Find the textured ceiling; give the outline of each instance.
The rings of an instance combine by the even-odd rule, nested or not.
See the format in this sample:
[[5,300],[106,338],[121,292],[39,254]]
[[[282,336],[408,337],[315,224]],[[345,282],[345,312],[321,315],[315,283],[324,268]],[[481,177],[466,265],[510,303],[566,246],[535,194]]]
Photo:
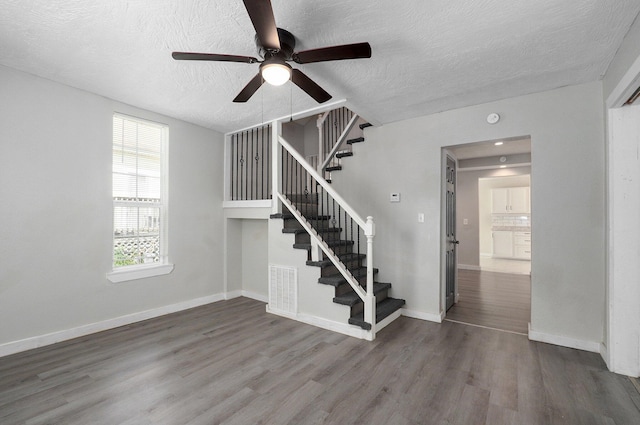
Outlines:
[[[296,65],[337,99],[346,99],[367,118],[382,124],[439,111],[600,79],[640,9],[639,0],[407,0],[403,1],[271,0],[277,24],[297,36],[297,50],[366,41],[372,45],[372,59]],[[241,0],[56,0],[2,0],[0,11],[0,64],[8,66],[137,106],[225,132],[318,106],[313,100],[290,82],[281,87],[263,86],[247,104],[232,104],[232,99],[257,72],[258,64],[173,61],[171,51],[191,51],[255,56],[254,31]]]

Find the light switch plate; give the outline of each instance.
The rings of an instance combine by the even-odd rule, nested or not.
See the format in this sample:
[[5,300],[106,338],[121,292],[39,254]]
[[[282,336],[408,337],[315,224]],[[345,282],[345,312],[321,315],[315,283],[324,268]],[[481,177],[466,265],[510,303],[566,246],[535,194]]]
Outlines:
[[400,202],[400,193],[391,193],[390,196],[390,202],[394,203]]
[[424,223],[425,221],[425,217],[424,213],[419,213],[418,216],[418,222],[420,223]]

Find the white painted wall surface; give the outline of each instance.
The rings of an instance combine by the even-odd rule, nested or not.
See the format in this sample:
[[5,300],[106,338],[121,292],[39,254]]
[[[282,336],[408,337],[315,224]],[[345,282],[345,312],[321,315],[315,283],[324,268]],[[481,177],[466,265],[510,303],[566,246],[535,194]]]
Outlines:
[[[131,107],[105,98],[0,66],[0,197],[2,204],[0,211],[0,345],[198,299],[222,292],[222,187],[222,135],[214,131]],[[111,168],[112,117],[114,111],[168,124],[170,137],[169,178],[169,259],[176,267],[170,275],[115,284],[108,282],[105,275],[111,268],[112,234]]]
[[[440,229],[441,147],[494,139],[530,135],[532,139],[532,224],[533,228],[532,291],[532,330],[537,337],[546,336],[563,344],[597,351],[603,336],[604,289],[604,138],[601,82],[594,82],[440,113],[364,130],[366,142],[354,146],[354,156],[335,177],[333,185],[363,216],[372,215],[376,221],[375,253],[374,264],[380,268],[379,280],[393,283],[392,296],[406,299],[408,309],[438,316],[442,309],[440,298]],[[492,112],[498,112],[502,118],[498,124],[488,125],[485,118]],[[401,192],[401,203],[389,203],[390,192]],[[417,223],[417,214],[425,212],[425,223]]]

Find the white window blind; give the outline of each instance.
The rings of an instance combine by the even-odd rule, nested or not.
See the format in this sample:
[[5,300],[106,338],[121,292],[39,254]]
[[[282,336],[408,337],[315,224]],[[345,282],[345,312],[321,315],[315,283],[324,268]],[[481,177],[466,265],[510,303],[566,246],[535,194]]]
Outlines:
[[167,126],[122,115],[115,114],[113,118],[113,214],[113,268],[146,264],[164,264],[166,260],[166,156],[168,140],[168,130]]

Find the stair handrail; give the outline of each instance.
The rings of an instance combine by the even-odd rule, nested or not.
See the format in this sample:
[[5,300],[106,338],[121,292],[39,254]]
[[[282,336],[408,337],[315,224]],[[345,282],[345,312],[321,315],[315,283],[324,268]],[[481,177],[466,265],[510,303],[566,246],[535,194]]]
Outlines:
[[287,207],[301,224],[308,234],[316,240],[321,248],[364,303],[364,320],[371,325],[371,334],[374,339],[376,322],[375,317],[376,304],[373,292],[373,238],[375,234],[375,224],[372,216],[368,216],[365,221],[337,192],[305,159],[288,141],[278,134],[278,142],[341,207],[356,223],[363,231],[367,241],[366,261],[367,265],[366,278],[366,293],[344,265],[314,229],[310,226],[288,198],[282,192],[282,188],[278,187],[275,194]]
[[281,136],[278,136],[279,142],[306,170],[346,211],[357,222],[359,226],[365,230],[365,235],[367,235],[367,221],[361,218],[361,217],[337,192],[318,172],[314,169],[298,151]]
[[332,149],[328,155],[327,155],[319,169],[320,171],[325,170],[330,163],[333,158],[340,149],[345,141],[348,135],[354,126],[359,117],[355,112],[352,117],[343,131]]

